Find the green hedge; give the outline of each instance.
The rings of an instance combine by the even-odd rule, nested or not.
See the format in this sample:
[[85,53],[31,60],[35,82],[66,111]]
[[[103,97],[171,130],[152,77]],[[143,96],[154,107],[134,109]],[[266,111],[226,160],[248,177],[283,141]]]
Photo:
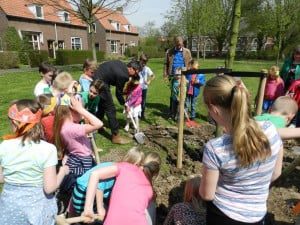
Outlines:
[[[59,50],[57,51],[56,52],[56,64],[59,65],[82,64],[87,58],[92,58],[92,51],[82,50]],[[99,51],[96,52],[97,56],[97,61],[103,61],[106,53]]]
[[15,68],[19,67],[19,61],[18,52],[12,51],[3,51],[5,52],[0,52],[0,69],[4,69]]
[[48,51],[44,50],[39,50],[41,51],[35,50],[31,51],[29,51],[27,52],[29,60],[30,67],[38,67],[42,62],[47,61],[48,61],[49,55],[48,56]]

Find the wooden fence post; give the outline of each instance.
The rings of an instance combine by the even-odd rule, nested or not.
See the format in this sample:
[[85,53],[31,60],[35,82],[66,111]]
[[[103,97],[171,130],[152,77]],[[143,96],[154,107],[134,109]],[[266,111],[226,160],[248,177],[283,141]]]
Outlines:
[[256,115],[260,115],[262,112],[263,100],[264,96],[265,88],[267,77],[267,73],[264,73],[263,77],[261,77],[260,82],[257,98],[259,99],[257,99],[256,110]]
[[186,79],[184,74],[181,73],[184,71],[186,71],[186,68],[182,68],[181,72],[180,85],[180,92],[179,109],[179,113],[178,132],[178,142],[177,161],[177,168],[181,169],[182,167],[183,149],[183,138],[184,120],[184,107],[186,92],[185,94],[186,88]]

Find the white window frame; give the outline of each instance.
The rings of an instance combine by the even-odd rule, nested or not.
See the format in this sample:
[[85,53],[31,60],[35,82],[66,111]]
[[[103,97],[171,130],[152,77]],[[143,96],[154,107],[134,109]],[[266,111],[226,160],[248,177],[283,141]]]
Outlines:
[[119,31],[120,31],[120,23],[116,22],[116,30]]
[[[58,40],[57,43],[57,49],[65,49],[65,44],[64,40]],[[59,44],[62,43],[62,48],[59,47]]]
[[[96,23],[92,23],[91,25],[92,25],[94,29],[94,33],[96,33]],[[90,34],[91,32],[91,26],[89,24],[88,30],[89,28],[88,32],[89,31]]]
[[110,52],[113,53],[118,53],[118,49],[117,46],[118,48],[117,40],[110,40]]
[[[72,50],[82,50],[82,38],[78,37],[71,37],[71,46]],[[79,39],[80,41],[79,45],[80,43],[80,48],[77,48],[78,43],[76,43],[77,38],[78,39]]]
[[132,31],[131,30],[131,28],[130,24],[125,24],[127,25],[124,25],[125,30],[128,32]]
[[70,21],[70,14],[69,13],[64,11],[62,15],[63,15],[63,21],[69,23]]
[[[43,19],[44,18],[43,7],[40,5],[35,5],[35,14],[36,18]],[[38,16],[37,12],[37,8],[40,8],[41,14],[41,16]]]

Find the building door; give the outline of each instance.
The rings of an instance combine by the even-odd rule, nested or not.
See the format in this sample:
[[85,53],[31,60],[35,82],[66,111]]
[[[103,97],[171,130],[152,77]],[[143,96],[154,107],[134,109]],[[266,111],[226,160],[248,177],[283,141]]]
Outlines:
[[48,49],[48,53],[51,58],[54,58],[54,46],[55,48],[54,44],[54,40],[47,40]]

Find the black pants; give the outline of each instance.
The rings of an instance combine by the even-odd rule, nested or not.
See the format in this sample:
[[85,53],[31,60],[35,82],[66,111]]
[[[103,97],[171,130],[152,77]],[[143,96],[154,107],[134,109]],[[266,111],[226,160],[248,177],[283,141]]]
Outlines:
[[206,202],[207,204],[207,212],[206,219],[207,225],[248,225],[264,225],[264,219],[261,220],[261,221],[254,223],[246,223],[237,221],[232,219],[227,216],[221,211],[211,202]]
[[109,126],[111,130],[111,133],[114,135],[118,134],[119,126],[119,124],[116,118],[116,109],[113,102],[113,99],[110,88],[109,87],[105,85],[102,91],[99,96],[100,96],[100,99],[98,107],[98,111],[96,114],[97,117],[101,120],[103,120],[105,114],[108,120]]

